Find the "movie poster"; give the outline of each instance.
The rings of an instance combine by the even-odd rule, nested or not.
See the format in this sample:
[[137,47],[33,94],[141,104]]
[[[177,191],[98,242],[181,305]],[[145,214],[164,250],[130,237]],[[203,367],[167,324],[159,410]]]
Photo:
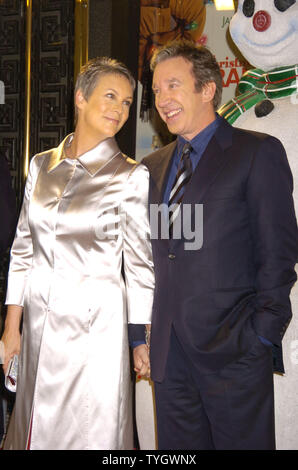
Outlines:
[[140,161],[143,157],[158,148],[170,142],[174,138],[168,132],[165,125],[160,119],[154,108],[154,98],[151,90],[152,82],[152,74],[150,70],[150,59],[155,48],[166,43],[170,40],[184,38],[191,40],[195,43],[207,46],[215,54],[221,69],[223,80],[223,92],[222,105],[235,95],[237,85],[248,64],[236,57],[235,50],[228,33],[228,27],[235,10],[217,10],[213,1],[203,0],[140,0],[141,5],[140,18],[139,62],[138,79],[138,109],[136,151],[136,159]]

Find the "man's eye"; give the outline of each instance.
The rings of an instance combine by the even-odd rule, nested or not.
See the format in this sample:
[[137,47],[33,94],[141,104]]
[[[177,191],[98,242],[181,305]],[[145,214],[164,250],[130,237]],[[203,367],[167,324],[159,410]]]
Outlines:
[[109,98],[113,99],[115,95],[112,93],[108,93],[105,95]]

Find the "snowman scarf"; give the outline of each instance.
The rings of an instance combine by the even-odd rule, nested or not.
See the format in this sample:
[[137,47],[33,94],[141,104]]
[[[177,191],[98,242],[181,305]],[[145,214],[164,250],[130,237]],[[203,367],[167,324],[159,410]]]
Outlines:
[[277,68],[269,72],[265,72],[260,69],[253,69],[246,72],[242,77],[238,85],[238,89],[241,94],[229,101],[218,110],[219,114],[232,124],[238,119],[240,115],[263,100],[270,99],[274,100],[298,94],[298,64],[294,66]]

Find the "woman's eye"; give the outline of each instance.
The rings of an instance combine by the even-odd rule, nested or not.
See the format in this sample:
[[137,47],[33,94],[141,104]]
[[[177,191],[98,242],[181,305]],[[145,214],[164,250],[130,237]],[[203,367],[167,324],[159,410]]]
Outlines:
[[124,101],[124,105],[130,107],[132,103],[129,101]]

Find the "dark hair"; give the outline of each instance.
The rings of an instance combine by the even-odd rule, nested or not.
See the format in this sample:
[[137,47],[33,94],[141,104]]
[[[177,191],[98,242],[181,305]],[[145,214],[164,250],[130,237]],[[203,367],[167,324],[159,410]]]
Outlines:
[[219,66],[214,55],[205,47],[200,45],[196,45],[192,42],[187,40],[178,40],[174,41],[171,41],[155,51],[150,64],[152,72],[159,63],[172,58],[181,57],[192,64],[192,71],[195,81],[195,88],[199,93],[206,83],[215,82],[216,88],[215,94],[213,100],[213,104],[215,111],[219,106],[221,101],[222,91],[222,78]]
[[[76,81],[75,88],[75,95],[79,88],[82,92],[84,97],[88,102],[88,99],[91,95],[96,87],[101,76],[109,74],[114,74],[124,76],[129,82],[133,90],[135,89],[136,83],[131,73],[127,67],[122,63],[114,59],[107,57],[97,57],[87,62],[81,69]],[[77,109],[75,109],[76,116],[77,118]]]

